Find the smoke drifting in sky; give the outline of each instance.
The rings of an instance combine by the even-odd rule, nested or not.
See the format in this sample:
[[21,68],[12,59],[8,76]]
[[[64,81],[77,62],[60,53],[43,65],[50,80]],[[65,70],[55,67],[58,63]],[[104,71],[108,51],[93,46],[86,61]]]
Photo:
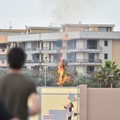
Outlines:
[[49,26],[50,23],[53,23],[54,26],[59,25],[65,23],[79,23],[79,21],[82,21],[82,23],[86,23],[91,24],[95,23],[95,24],[99,23],[104,24],[108,24],[113,23],[111,24],[116,24],[117,27],[116,28],[120,30],[120,17],[119,13],[120,9],[120,1],[118,0],[111,1],[109,0],[8,0],[0,0],[0,28],[8,28],[9,24],[9,21],[12,21],[13,28],[19,27],[23,28],[25,25],[32,26]]

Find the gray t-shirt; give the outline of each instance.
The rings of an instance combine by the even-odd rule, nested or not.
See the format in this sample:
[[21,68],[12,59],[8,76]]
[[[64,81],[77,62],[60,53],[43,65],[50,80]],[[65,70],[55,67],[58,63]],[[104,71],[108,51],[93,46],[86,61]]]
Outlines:
[[0,78],[0,99],[4,102],[7,109],[12,113],[13,113],[13,115],[17,117],[21,120],[27,120],[28,114],[27,110],[28,112],[27,104],[28,98],[31,93],[36,93],[36,88],[34,82],[30,80],[26,77],[21,74],[16,74],[10,73],[12,74],[8,74]]

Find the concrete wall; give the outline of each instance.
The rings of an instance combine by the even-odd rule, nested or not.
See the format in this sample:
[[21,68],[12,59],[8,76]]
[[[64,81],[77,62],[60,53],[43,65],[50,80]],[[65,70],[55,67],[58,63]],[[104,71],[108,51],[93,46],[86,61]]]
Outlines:
[[28,34],[24,35],[18,35],[14,36],[16,35],[12,36],[8,36],[8,40],[9,44],[11,42],[24,42],[35,41],[39,41],[40,39],[40,34]]
[[99,55],[99,59],[103,60],[102,61],[102,64],[105,64],[103,63],[107,60],[105,59],[104,58],[104,54],[108,54],[108,60],[112,60],[112,40],[107,40],[108,42],[108,46],[104,46],[104,41],[106,40],[99,40],[99,46],[102,47],[101,51]]
[[80,109],[80,120],[119,120],[120,118],[120,89],[118,88],[87,88],[87,86],[86,85],[82,85],[81,87],[80,85],[80,107],[79,105]]

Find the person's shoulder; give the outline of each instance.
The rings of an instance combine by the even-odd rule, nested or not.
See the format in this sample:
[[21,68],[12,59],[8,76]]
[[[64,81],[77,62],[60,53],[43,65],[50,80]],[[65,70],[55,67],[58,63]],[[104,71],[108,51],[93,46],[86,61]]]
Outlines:
[[8,76],[8,74],[4,75],[1,75],[0,77],[0,81],[5,80]]
[[25,81],[29,84],[35,84],[35,82],[29,77],[22,74],[21,76],[24,80]]

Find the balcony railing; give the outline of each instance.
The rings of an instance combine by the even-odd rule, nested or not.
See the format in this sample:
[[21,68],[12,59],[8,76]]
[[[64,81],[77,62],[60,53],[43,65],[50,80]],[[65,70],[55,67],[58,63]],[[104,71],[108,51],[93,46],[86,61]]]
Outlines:
[[56,48],[51,48],[47,47],[41,48],[41,51],[44,52],[50,52],[59,53],[59,50],[62,49],[63,51],[70,52],[88,52],[86,51],[91,52],[89,51],[96,52],[100,52],[102,50],[102,46],[101,48],[100,46],[96,48],[90,47],[92,48],[82,47],[75,47],[77,48],[70,47]]
[[[101,59],[92,59],[94,60],[86,59],[78,59],[74,60],[65,60],[65,62],[69,65],[101,65],[102,62]],[[58,61],[56,60],[47,60],[45,63],[45,60],[39,61],[30,60],[25,63],[29,64],[33,64],[40,65],[44,65],[53,66],[51,65],[56,66],[57,66],[59,62],[59,59]]]
[[35,51],[39,51],[40,53],[41,49],[39,48],[24,48],[25,51],[30,51],[28,52]]
[[77,48],[70,47],[66,47],[58,48],[54,47],[54,48],[45,47],[39,48],[25,48],[23,49],[27,52],[41,52],[45,53],[43,52],[48,53],[59,53],[60,49],[64,50],[62,51],[71,52],[100,52],[102,50],[102,46],[101,48],[100,46],[96,48],[94,47],[95,48],[91,47],[87,48],[88,47],[75,47]]
[[6,54],[7,54],[8,50],[9,49],[4,48],[2,49],[0,49],[0,54],[3,54],[1,55]]
[[101,59],[77,59],[75,60],[66,60],[67,63],[102,63]]
[[28,60],[25,62],[29,64],[34,63],[40,63],[40,61],[38,60]]
[[7,67],[8,66],[7,61],[0,61],[0,67]]

